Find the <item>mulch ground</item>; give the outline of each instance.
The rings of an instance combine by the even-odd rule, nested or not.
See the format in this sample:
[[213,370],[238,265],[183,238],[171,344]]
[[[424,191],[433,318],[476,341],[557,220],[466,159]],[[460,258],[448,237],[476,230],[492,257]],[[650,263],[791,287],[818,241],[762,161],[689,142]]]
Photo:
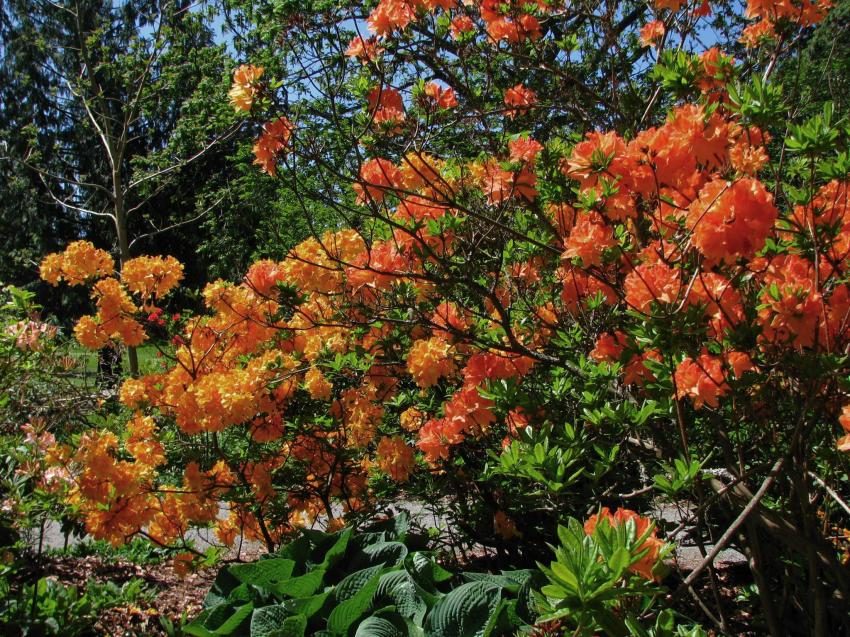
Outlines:
[[169,562],[141,565],[124,560],[105,559],[95,555],[83,557],[60,557],[44,558],[33,564],[32,581],[43,576],[54,577],[64,584],[77,586],[79,590],[85,589],[87,581],[93,580],[99,583],[110,581],[120,585],[135,578],[143,580],[152,594],[151,598],[104,611],[98,619],[91,634],[94,637],[157,637],[167,635],[160,621],[160,617],[167,617],[176,627],[184,616],[191,619],[200,612],[203,599],[210,587],[221,565],[195,572],[184,578],[179,577]]

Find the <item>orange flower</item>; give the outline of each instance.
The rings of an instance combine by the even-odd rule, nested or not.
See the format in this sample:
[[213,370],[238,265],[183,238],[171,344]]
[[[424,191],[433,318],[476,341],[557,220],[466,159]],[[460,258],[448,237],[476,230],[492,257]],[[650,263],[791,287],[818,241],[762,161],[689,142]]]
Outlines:
[[245,276],[245,280],[249,287],[263,297],[271,298],[276,296],[277,284],[280,282],[285,282],[285,273],[278,263],[270,260],[261,260],[252,264]]
[[432,100],[433,100],[437,107],[443,109],[455,108],[458,104],[454,89],[450,87],[444,88],[435,82],[430,82],[424,86],[425,95]]
[[537,156],[542,149],[543,151],[543,145],[536,141],[528,137],[520,137],[510,141],[509,144],[510,159],[512,162],[525,163],[532,165],[536,162]]
[[407,368],[419,387],[427,388],[436,384],[440,378],[448,376],[457,369],[453,358],[453,350],[450,344],[437,336],[426,340],[419,340],[414,342],[410,349],[407,361]]
[[241,65],[234,72],[232,87],[229,92],[229,96],[232,104],[237,111],[250,111],[254,100],[259,91],[255,83],[260,79],[264,71],[263,67],[248,65]]
[[281,152],[285,151],[289,143],[293,129],[291,122],[285,117],[281,117],[276,120],[265,124],[262,133],[253,147],[255,158],[254,163],[260,166],[262,171],[272,176],[276,176],[276,161]]
[[379,442],[377,448],[377,464],[381,470],[397,482],[407,482],[415,465],[415,461],[413,449],[407,445],[400,436],[388,437],[384,435]]
[[60,280],[64,280],[70,285],[82,285],[90,280],[111,275],[114,271],[114,260],[106,251],[98,249],[89,241],[77,241],[68,245],[64,252],[51,254],[45,257],[40,266],[40,277],[55,287]]
[[461,15],[452,19],[451,24],[451,34],[454,40],[460,39],[464,34],[474,30],[475,26],[471,18],[465,15]]
[[521,83],[507,90],[504,95],[504,101],[505,105],[512,108],[505,109],[506,115],[511,118],[524,114],[533,106],[537,103],[537,96],[535,92],[525,87]]
[[619,362],[625,348],[624,345],[625,335],[619,331],[612,335],[608,333],[602,333],[598,338],[594,348],[589,354],[590,358],[600,362]]
[[94,317],[86,315],[80,318],[77,322],[74,328],[74,334],[76,339],[83,347],[94,350],[100,349],[105,346],[109,339],[109,335],[103,330],[99,326]]
[[378,125],[389,125],[388,132],[395,133],[401,129],[397,126],[405,120],[405,113],[404,106],[401,94],[398,90],[387,86],[379,85],[372,89],[367,97],[368,101],[368,109],[372,116],[374,123]]
[[641,45],[647,47],[656,46],[663,37],[666,31],[663,21],[655,20],[644,25],[640,31],[640,41]]
[[330,398],[332,394],[333,386],[325,377],[317,367],[311,367],[305,375],[305,387],[308,391],[313,399],[318,400],[326,400]]
[[685,358],[677,367],[674,373],[674,378],[676,385],[676,398],[690,397],[697,410],[706,404],[713,408],[719,407],[719,398],[726,394],[730,389],[725,379],[721,358],[703,352],[696,360]]
[[648,359],[661,363],[662,359],[660,352],[656,348],[640,354],[634,354],[623,369],[623,382],[628,385],[633,384],[642,387],[645,383],[655,381],[656,377],[645,363]]
[[367,22],[370,30],[380,36],[387,36],[398,30],[404,30],[416,17],[414,2],[407,0],[381,0],[368,17]]
[[778,214],[771,195],[758,180],[745,178],[732,183],[717,179],[708,183],[700,192],[699,197],[688,208],[687,222],[694,234],[694,242],[710,263],[732,263],[741,257],[749,258],[762,248],[775,223]]
[[183,265],[173,257],[143,256],[129,260],[122,266],[121,279],[125,286],[132,292],[140,295],[143,299],[154,298],[162,298],[175,288],[183,278]]
[[588,212],[577,215],[576,222],[565,242],[565,250],[562,255],[562,259],[580,258],[583,266],[588,267],[601,264],[603,253],[606,249],[613,247],[617,244],[612,231],[607,225],[602,217],[597,212]]
[[365,161],[360,170],[360,181],[353,186],[356,193],[358,203],[365,204],[370,202],[379,203],[383,201],[384,197],[402,182],[402,173],[392,162],[383,158],[378,158]]
[[376,37],[364,38],[361,36],[356,36],[351,41],[345,53],[346,56],[358,58],[363,64],[374,61],[383,54],[384,49],[378,45]]
[[626,302],[634,308],[645,314],[651,314],[651,303],[668,304],[676,302],[681,291],[681,283],[678,271],[671,268],[661,261],[656,263],[647,263],[639,265],[627,275],[624,284]]
[[451,446],[456,445],[463,441],[464,435],[456,426],[447,419],[443,418],[438,420],[429,420],[420,430],[417,445],[425,454],[425,460],[432,465],[440,459],[448,459]]
[[748,26],[742,32],[740,42],[748,48],[756,48],[766,41],[774,38],[776,34],[773,22],[766,18]]
[[416,408],[410,407],[400,414],[400,424],[403,429],[408,432],[418,431],[424,424],[426,420],[425,414]]

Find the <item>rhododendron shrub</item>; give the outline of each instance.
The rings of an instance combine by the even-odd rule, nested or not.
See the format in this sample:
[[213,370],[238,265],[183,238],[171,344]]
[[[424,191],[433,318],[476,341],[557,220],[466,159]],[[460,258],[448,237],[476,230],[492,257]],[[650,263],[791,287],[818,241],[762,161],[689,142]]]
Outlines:
[[[394,483],[416,497],[447,502],[459,530],[476,541],[535,557],[563,518],[586,518],[603,506],[647,509],[653,496],[691,504],[697,542],[745,551],[759,594],[759,624],[777,636],[786,621],[847,627],[842,605],[850,590],[840,537],[849,524],[841,490],[846,472],[850,290],[847,130],[828,106],[813,121],[796,122],[769,79],[777,57],[789,54],[784,42],[824,18],[828,3],[749,3],[743,42],[754,48],[746,65],[718,50],[690,50],[691,33],[714,10],[711,3],[658,2],[613,24],[599,7],[585,16],[560,3],[381,1],[364,11],[292,16],[280,55],[292,63],[292,75],[262,84],[258,67],[237,69],[231,94],[234,107],[265,119],[255,152],[261,170],[297,185],[309,216],[311,202],[335,209],[340,223],[292,248],[282,261],[257,261],[239,282],[214,281],[203,290],[204,312],[176,324],[165,371],[124,382],[119,398],[133,416],[124,435],[91,431],[74,447],[56,446],[54,460],[74,478],[69,494],[85,515],[89,533],[118,542],[141,532],[166,545],[181,539],[192,524],[214,526],[221,543],[230,544],[241,534],[275,548],[295,527],[321,520],[334,529],[344,516],[373,509]],[[99,313],[82,319],[75,332],[83,345],[136,344],[146,338],[138,314],[179,280],[178,267],[167,259],[144,261],[111,279],[106,258],[82,268],[74,245],[41,266],[47,281],[90,282]],[[588,71],[586,57],[618,41],[644,64],[633,69],[647,83],[638,90],[639,108],[626,108],[624,89]],[[706,558],[670,596],[675,602],[695,581],[715,591],[705,618],[729,631],[709,548]],[[157,432],[165,427],[202,446],[176,480]],[[326,184],[301,183],[298,172],[319,166]],[[260,114],[253,106],[277,101],[289,107]],[[595,26],[612,39],[590,50]],[[281,92],[309,80],[309,92]],[[571,31],[581,43],[572,61]],[[608,524],[623,522],[603,509]]]

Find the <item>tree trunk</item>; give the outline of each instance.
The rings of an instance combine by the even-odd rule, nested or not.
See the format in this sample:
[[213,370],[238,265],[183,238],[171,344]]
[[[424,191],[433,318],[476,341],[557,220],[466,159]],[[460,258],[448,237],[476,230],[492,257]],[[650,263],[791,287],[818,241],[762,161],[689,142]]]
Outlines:
[[[120,253],[120,263],[122,270],[124,265],[130,258],[126,211],[124,205],[124,196],[119,157],[113,156],[112,179],[113,183],[114,217]],[[130,374],[135,378],[139,375],[138,353],[136,347],[128,347],[128,358]]]

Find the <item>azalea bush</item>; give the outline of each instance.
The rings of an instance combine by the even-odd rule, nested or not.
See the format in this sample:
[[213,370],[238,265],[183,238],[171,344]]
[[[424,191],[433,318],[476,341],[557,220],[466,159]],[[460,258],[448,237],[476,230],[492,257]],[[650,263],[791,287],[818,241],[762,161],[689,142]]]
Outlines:
[[[139,345],[149,338],[145,319],[170,340],[165,371],[124,381],[120,400],[132,414],[124,432],[92,429],[49,454],[93,537],[119,543],[141,533],[163,546],[183,543],[190,526],[212,526],[224,546],[243,536],[275,550],[300,527],[321,521],[332,531],[374,508],[394,490],[446,506],[459,533],[518,561],[546,560],[558,523],[595,514],[601,505],[646,510],[653,500],[686,505],[684,519],[704,557],[663,596],[667,606],[697,594],[704,621],[735,631],[712,560],[732,545],[745,553],[758,600],[753,627],[771,634],[825,634],[847,628],[847,477],[850,424],[847,345],[850,313],[847,119],[827,103],[808,120],[795,117],[795,89],[771,82],[778,64],[793,64],[793,49],[829,11],[829,2],[750,2],[742,17],[723,4],[659,0],[656,4],[383,0],[355,9],[344,3],[281,3],[271,19],[285,76],[269,78],[258,64],[237,68],[229,98],[236,109],[262,125],[253,153],[260,171],[292,183],[305,209],[335,210],[339,221],[293,248],[283,261],[258,260],[238,283],[214,280],[202,292],[204,311],[165,320],[160,305],[181,280],[181,265],[169,257],[140,257],[115,265],[108,253],[82,241],[44,259],[44,280],[90,285],[97,312],[80,320],[74,332],[84,346]],[[581,628],[633,611],[625,601],[613,612],[593,614],[553,600],[551,608],[582,616]],[[730,34],[736,55],[701,45],[715,11],[714,27]],[[633,560],[601,546],[587,553],[621,576]],[[637,604],[635,613],[659,618],[658,635],[667,629],[659,609]],[[185,567],[195,560],[191,549],[178,556]],[[644,529],[627,541],[647,541]]]

